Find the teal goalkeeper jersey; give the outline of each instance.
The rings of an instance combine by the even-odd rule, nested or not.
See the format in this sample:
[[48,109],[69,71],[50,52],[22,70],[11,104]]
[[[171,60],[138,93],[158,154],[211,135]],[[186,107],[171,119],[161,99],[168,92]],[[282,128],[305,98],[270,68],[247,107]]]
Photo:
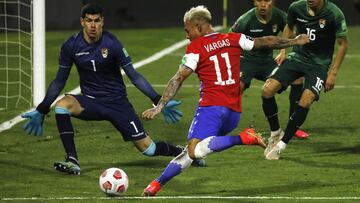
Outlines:
[[[250,10],[238,18],[234,25],[231,27],[230,31],[240,33],[242,33],[251,37],[260,37],[272,35],[273,36],[277,36],[279,32],[283,30],[286,23],[286,13],[283,11],[273,6],[270,21],[265,24],[260,22],[259,18],[256,13],[256,7]],[[262,49],[260,50],[248,51],[244,51],[242,55],[242,60],[249,61],[263,61],[265,62],[273,60],[273,50],[269,49]]]
[[301,46],[295,46],[292,53],[289,54],[289,57],[302,63],[317,64],[329,70],[332,61],[334,50],[335,41],[337,37],[343,37],[347,35],[347,27],[344,15],[340,9],[333,3],[326,0],[323,8],[314,16],[310,15],[306,0],[300,0],[291,4],[288,11],[288,17],[287,22],[290,28],[294,30],[296,34],[301,34],[303,33],[308,35],[311,43]]

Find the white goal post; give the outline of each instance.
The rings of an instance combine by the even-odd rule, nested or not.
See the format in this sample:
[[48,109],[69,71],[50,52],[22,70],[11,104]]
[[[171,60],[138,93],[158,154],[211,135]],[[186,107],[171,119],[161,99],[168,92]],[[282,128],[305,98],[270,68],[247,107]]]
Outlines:
[[37,105],[41,102],[45,94],[45,4],[45,0],[0,0],[0,110],[10,110],[15,109],[24,110]]
[[45,95],[45,88],[46,72],[45,68],[46,64],[45,35],[45,0],[33,0],[33,52],[34,50],[33,57],[33,105],[36,106],[42,101]]

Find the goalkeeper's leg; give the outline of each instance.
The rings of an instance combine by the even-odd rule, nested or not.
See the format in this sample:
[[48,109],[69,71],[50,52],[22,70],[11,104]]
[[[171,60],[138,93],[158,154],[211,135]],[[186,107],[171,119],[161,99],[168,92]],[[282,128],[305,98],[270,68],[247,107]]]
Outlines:
[[145,138],[138,140],[133,141],[134,144],[138,150],[142,152],[143,155],[148,156],[175,156],[179,155],[182,151],[183,149],[179,146],[175,146],[171,144],[161,141],[154,142],[149,136],[146,136]]
[[[63,144],[66,154],[65,161],[56,161],[54,164],[54,168],[59,171],[64,172],[71,174],[80,174],[80,168],[74,140],[74,132],[73,127],[71,121],[71,116],[72,112],[68,109],[74,110],[78,112],[81,107],[79,103],[75,98],[69,95],[63,98],[57,102],[55,109],[55,113],[56,121],[61,140]],[[68,108],[71,106],[73,108]]]

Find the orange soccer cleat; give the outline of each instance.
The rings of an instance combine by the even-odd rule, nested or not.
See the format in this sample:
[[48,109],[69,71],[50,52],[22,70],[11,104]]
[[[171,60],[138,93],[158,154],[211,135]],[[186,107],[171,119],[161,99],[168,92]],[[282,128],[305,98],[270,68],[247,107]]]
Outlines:
[[246,145],[258,145],[264,148],[266,148],[266,143],[263,137],[262,137],[260,133],[256,132],[254,128],[246,128],[239,134],[243,144]]
[[156,194],[161,188],[161,187],[160,183],[155,180],[154,180],[144,189],[143,194],[143,196],[149,197],[152,196],[156,196]]

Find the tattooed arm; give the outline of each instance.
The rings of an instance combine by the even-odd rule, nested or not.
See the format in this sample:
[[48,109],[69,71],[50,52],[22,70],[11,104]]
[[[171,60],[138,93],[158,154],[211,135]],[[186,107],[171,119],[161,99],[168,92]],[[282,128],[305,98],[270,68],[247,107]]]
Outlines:
[[254,38],[254,45],[253,49],[262,49],[266,48],[271,49],[280,49],[292,46],[299,45],[303,45],[310,42],[308,36],[304,34],[300,34],[302,35],[298,35],[296,38],[292,39],[282,38],[274,36],[267,36],[256,38]]
[[184,65],[180,65],[179,69],[175,75],[170,79],[165,89],[161,98],[156,107],[147,110],[142,113],[142,116],[145,118],[150,119],[154,118],[157,114],[161,112],[161,111],[166,105],[175,95],[180,88],[184,80],[188,78],[188,76],[190,76],[193,71],[193,70]]

